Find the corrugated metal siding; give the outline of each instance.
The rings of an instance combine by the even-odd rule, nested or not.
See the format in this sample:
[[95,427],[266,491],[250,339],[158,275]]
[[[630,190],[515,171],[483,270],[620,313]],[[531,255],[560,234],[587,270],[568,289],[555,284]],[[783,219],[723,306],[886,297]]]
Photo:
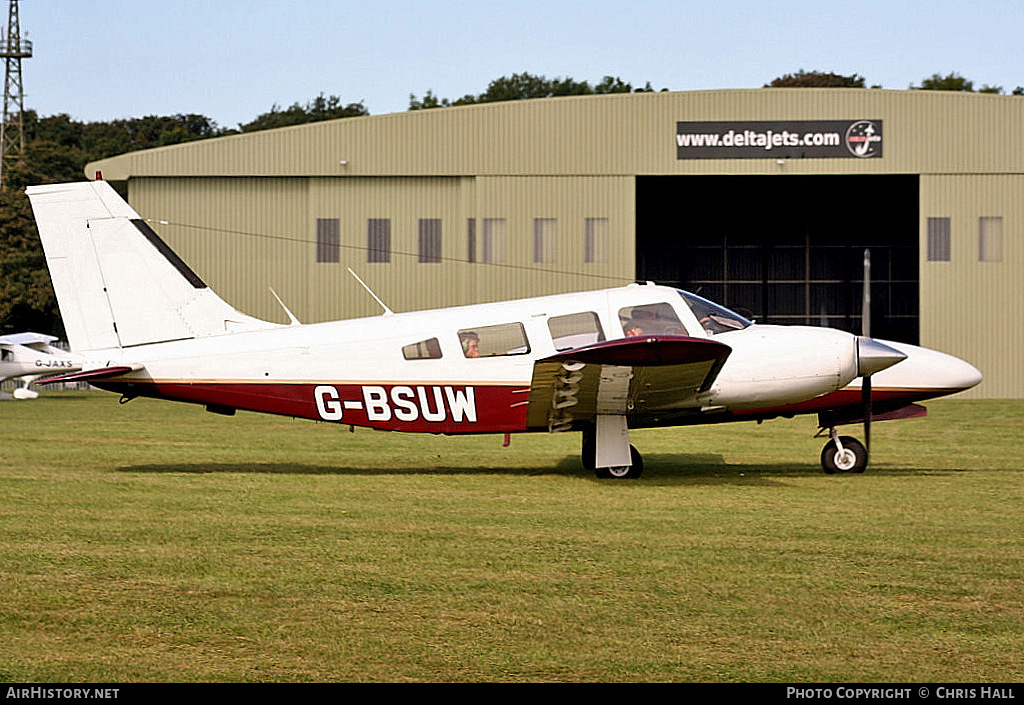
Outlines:
[[305,179],[147,179],[131,179],[128,198],[142,217],[169,223],[151,223],[155,230],[220,295],[241,310],[252,315],[282,322],[288,321],[270,291],[272,287],[296,313],[304,309],[310,294],[304,275],[305,262],[315,254],[315,233],[307,225],[307,184]]
[[[130,180],[129,198],[143,217],[169,222],[153,224],[162,237],[223,297],[249,314],[284,322],[286,318],[270,292],[271,287],[301,321],[310,322],[377,314],[381,309],[346,270],[350,267],[393,310],[404,311],[613,286],[633,280],[634,179],[621,177],[580,177],[546,178],[398,177],[394,178],[218,179],[139,178]],[[504,218],[507,237],[506,257],[498,264],[483,263],[481,253],[482,221],[486,218]],[[339,263],[316,263],[316,220],[322,218],[338,219],[340,237]],[[533,223],[536,218],[555,219],[557,236],[554,260],[536,264],[533,259]],[[584,263],[585,218],[608,219],[608,240],[603,262]],[[441,220],[442,262],[419,262],[418,235],[420,219]],[[368,219],[388,219],[391,236],[390,263],[368,262]],[[476,262],[469,262],[469,219],[475,220]]]
[[[499,175],[583,175],[686,173],[873,173],[1024,172],[1024,102],[1015,96],[855,89],[764,89],[671,93],[632,94],[523,101],[345,119],[185,144],[129,154],[89,164],[86,174],[102,170],[106,179],[119,181],[131,176],[267,175],[286,176]],[[863,118],[884,120],[885,159],[792,159],[779,166],[774,159],[677,161],[674,134],[677,121],[710,120],[818,120]]]
[[[340,220],[341,250],[339,263],[312,263],[308,268],[309,289],[317,293],[317,300],[311,303],[311,319],[324,320],[355,315],[374,315],[382,312],[380,308],[347,271],[348,266],[393,310],[402,311],[449,305],[454,292],[459,290],[459,262],[464,256],[460,222],[462,218],[460,178],[374,178],[334,179],[316,178],[310,180],[310,223],[316,218],[336,218]],[[390,263],[368,263],[367,248],[368,220],[372,218],[390,220],[391,246]],[[441,219],[441,263],[419,263],[419,219]]]
[[[951,234],[950,262],[928,262],[926,248],[921,247],[921,343],[969,360],[985,373],[985,381],[967,395],[999,399],[1024,397],[1024,292],[1024,175],[949,175],[921,177],[922,240],[926,237],[927,217],[949,217]],[[979,262],[979,220],[983,217],[1001,217],[1003,221],[1002,262]]]
[[[526,101],[347,119],[136,152],[90,164],[86,172],[129,183],[130,202],[145,216],[172,222],[154,226],[220,294],[247,313],[282,322],[286,320],[269,291],[272,286],[300,319],[308,322],[379,313],[379,308],[344,269],[349,265],[396,311],[610,286],[634,277],[635,175],[712,174],[920,174],[921,342],[973,361],[987,376],[973,396],[1024,397],[1021,320],[1024,292],[1024,97],[914,91],[766,89],[621,95]],[[883,119],[884,159],[764,159],[678,160],[674,146],[677,121]],[[504,218],[509,248],[501,266],[469,262],[468,221],[475,223],[477,259],[486,218]],[[393,256],[389,264],[366,262],[367,219],[390,218]],[[1003,217],[1002,262],[978,262],[978,222],[980,217]],[[583,263],[584,219],[608,218],[609,252],[603,263]],[[952,235],[950,262],[928,262],[926,243],[928,217],[949,217]],[[340,263],[316,263],[316,219],[338,218],[341,240]],[[442,220],[442,263],[418,262],[418,222],[422,217]],[[558,235],[553,262],[533,262],[533,219],[554,218]]]

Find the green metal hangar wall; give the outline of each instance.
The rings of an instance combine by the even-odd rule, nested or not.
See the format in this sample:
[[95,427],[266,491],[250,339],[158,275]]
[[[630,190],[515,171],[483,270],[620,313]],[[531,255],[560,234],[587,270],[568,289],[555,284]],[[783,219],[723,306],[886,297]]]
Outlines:
[[284,321],[272,288],[303,323],[380,313],[380,309],[346,270],[351,267],[393,310],[411,310],[612,286],[640,279],[689,288],[765,322],[823,324],[859,332],[864,248],[872,252],[872,334],[934,347],[968,359],[987,375],[974,397],[1023,397],[1024,386],[1024,99],[1014,96],[851,89],[762,89],[616,95],[513,102],[338,120],[130,153],[88,165],[87,175],[111,180],[172,246],[225,298],[252,315]]

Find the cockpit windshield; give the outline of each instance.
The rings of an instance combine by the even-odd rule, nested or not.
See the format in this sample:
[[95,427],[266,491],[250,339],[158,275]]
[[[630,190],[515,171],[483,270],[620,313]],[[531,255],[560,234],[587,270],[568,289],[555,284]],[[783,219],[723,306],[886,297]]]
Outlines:
[[752,325],[752,322],[732,311],[694,294],[678,289],[680,295],[690,308],[706,332],[710,335],[714,335],[730,331],[740,330]]

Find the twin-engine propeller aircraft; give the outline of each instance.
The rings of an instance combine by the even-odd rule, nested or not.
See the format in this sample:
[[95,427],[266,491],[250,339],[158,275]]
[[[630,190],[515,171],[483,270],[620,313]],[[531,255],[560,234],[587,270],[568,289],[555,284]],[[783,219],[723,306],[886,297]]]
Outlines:
[[38,392],[29,388],[29,384],[41,377],[51,376],[56,372],[67,372],[81,369],[81,357],[50,345],[58,340],[53,336],[29,332],[0,336],[0,381],[12,378],[22,378],[26,383],[13,391],[14,399],[32,399],[38,397]]
[[316,324],[277,325],[242,314],[216,295],[104,181],[28,188],[71,348],[83,357],[82,370],[52,380],[84,380],[129,399],[141,396],[204,404],[209,411],[230,414],[239,409],[390,430],[449,434],[582,431],[582,463],[601,477],[638,477],[643,460],[628,439],[630,428],[716,423],[816,413],[830,437],[821,457],[826,472],[863,472],[868,450],[855,439],[837,434],[838,424],[918,413],[914,402],[957,392],[978,384],[982,376],[972,365],[939,352],[824,328],[757,325],[733,312],[687,292],[656,285],[633,285],[605,290],[409,313]]

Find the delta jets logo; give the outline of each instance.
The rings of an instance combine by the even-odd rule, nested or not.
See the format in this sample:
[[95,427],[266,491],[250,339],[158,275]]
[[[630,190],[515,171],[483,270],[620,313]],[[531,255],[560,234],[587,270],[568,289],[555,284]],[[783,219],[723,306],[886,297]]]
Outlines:
[[845,134],[845,144],[850,153],[854,156],[860,158],[880,157],[882,152],[882,136],[881,125],[872,120],[861,120],[850,125]]

